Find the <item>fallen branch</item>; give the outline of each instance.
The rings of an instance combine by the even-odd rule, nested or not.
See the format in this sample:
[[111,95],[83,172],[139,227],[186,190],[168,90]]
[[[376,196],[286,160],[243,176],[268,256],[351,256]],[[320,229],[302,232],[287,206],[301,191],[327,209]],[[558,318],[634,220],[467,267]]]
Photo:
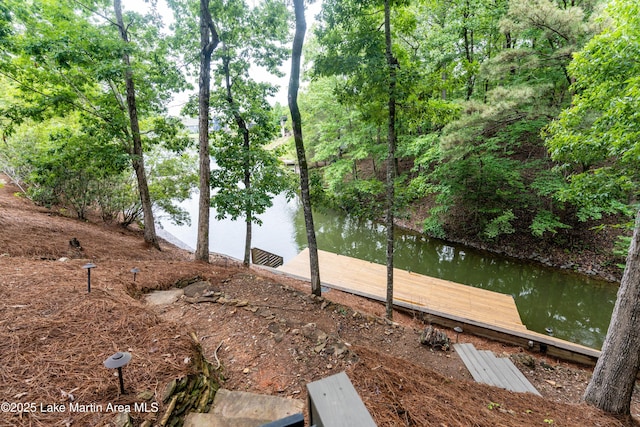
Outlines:
[[257,304],[251,304],[251,306],[255,307],[273,309],[285,310],[296,311],[302,311],[300,312],[307,311],[303,308],[290,307],[278,306],[269,305]]
[[216,361],[217,365],[216,370],[217,370],[221,367],[221,363],[217,355],[217,353],[220,348],[224,342],[224,341],[225,340],[221,341],[217,347],[214,352],[214,357]]
[[218,301],[219,297],[202,297],[192,298],[186,297],[185,296],[184,301],[191,304],[204,303],[215,303]]

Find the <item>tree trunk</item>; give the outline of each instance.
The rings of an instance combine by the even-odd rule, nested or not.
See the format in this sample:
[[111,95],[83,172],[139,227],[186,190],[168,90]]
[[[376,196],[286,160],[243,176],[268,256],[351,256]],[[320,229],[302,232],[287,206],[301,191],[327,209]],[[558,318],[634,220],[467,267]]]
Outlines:
[[386,316],[390,321],[393,317],[393,292],[394,244],[394,207],[395,195],[394,186],[396,165],[395,158],[396,134],[395,128],[396,112],[396,73],[397,61],[392,52],[390,24],[390,7],[389,0],[385,0],[385,20],[384,24],[385,30],[386,57],[389,68],[388,131],[388,149],[386,181],[386,217],[387,239],[386,259],[387,273]]
[[244,184],[247,196],[246,207],[245,211],[246,225],[245,247],[243,265],[247,268],[250,264],[250,255],[252,235],[252,221],[251,190],[250,151],[250,139],[249,132],[242,119],[242,130],[244,137],[244,142],[243,146],[244,154]]
[[602,410],[617,415],[628,415],[630,411],[631,398],[640,365],[640,337],[637,333],[640,329],[640,211],[638,211],[632,241],[626,262],[626,266],[618,293],[609,328],[600,355],[590,382],[585,392],[584,400]]
[[[470,2],[466,0],[466,6],[463,13],[464,22],[463,30],[465,54],[468,64],[471,65],[474,60],[474,50],[473,29],[468,29],[468,21],[472,14]],[[470,100],[471,96],[473,95],[475,78],[473,74],[469,71],[466,84],[466,101]]]
[[244,157],[243,161],[244,175],[243,181],[246,192],[246,206],[245,210],[246,226],[245,247],[243,265],[248,267],[250,263],[250,250],[252,234],[252,229],[251,224],[253,220],[252,215],[252,210],[250,198],[251,182],[251,178],[250,161],[251,157],[250,148],[250,138],[249,129],[244,119],[234,104],[235,102],[233,96],[230,69],[230,56],[224,56],[223,61],[223,67],[225,75],[226,100],[231,109],[239,131],[243,138],[243,153]]
[[[155,229],[155,224],[150,196],[144,164],[144,159],[139,125],[137,113],[137,108],[133,75],[130,64],[129,54],[125,52],[123,55],[123,62],[126,68],[125,73],[126,95],[130,124],[131,135],[133,142],[133,147],[131,152],[132,160],[132,165],[136,174],[139,194],[143,211],[144,231],[144,240],[146,242],[159,250],[160,248]],[[114,0],[114,7],[117,23],[122,39],[125,43],[129,43],[127,31],[123,21],[121,0]]]
[[214,28],[209,9],[209,0],[200,0],[200,45],[201,49],[200,56],[199,99],[199,206],[197,237],[197,245],[195,255],[195,259],[200,261],[209,262],[209,233],[210,211],[210,162],[209,139],[209,116],[210,94],[210,69],[212,53],[219,43],[218,35]]
[[306,28],[306,22],[304,14],[304,0],[293,0],[295,12],[296,26],[292,51],[292,63],[288,94],[288,102],[291,115],[294,138],[299,166],[301,194],[309,250],[311,283],[312,294],[321,296],[321,287],[317,245],[310,198],[309,183],[309,177],[301,125],[301,117],[297,101],[299,85],[301,56]]

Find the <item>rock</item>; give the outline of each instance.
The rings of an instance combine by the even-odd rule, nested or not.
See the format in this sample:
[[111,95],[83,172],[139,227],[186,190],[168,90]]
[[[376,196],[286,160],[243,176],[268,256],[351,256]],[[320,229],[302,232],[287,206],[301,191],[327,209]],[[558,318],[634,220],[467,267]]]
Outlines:
[[184,278],[179,280],[175,282],[174,287],[179,288],[184,288],[191,284],[202,281],[203,279],[199,276],[193,276],[195,277]]
[[318,343],[322,342],[326,342],[328,338],[328,336],[324,331],[318,330],[317,331],[317,338],[316,338]]
[[316,324],[314,323],[309,323],[305,325],[302,328],[301,332],[304,337],[310,339],[314,339],[317,337],[316,332]]
[[176,388],[177,383],[176,379],[172,379],[165,387],[165,391],[164,389],[162,400],[164,403],[168,402],[171,397],[173,394]]
[[278,323],[273,322],[268,325],[267,329],[271,332],[275,334],[281,332],[280,327]]
[[168,305],[174,303],[182,297],[184,293],[182,289],[169,289],[171,290],[159,291],[155,291],[150,293],[145,296],[145,300],[148,305]]
[[206,281],[199,281],[187,285],[184,289],[184,296],[192,298],[203,296],[211,296],[216,290],[210,282]]
[[131,421],[131,419],[128,412],[119,412],[114,418],[114,425],[117,427],[133,427],[133,425]]
[[155,395],[153,391],[149,390],[145,390],[143,391],[138,393],[136,396],[137,399],[147,401],[151,400],[154,396]]
[[279,332],[274,335],[274,341],[277,343],[279,343],[283,341],[284,337],[284,333],[283,332]]
[[345,343],[339,342],[333,346],[334,350],[334,355],[339,357],[340,356],[341,356],[348,351],[348,347]]
[[450,346],[450,340],[446,333],[433,327],[434,326],[429,325],[422,333],[419,340],[421,344],[429,346],[433,348],[439,348],[443,350],[448,350]]
[[523,365],[528,367],[532,369],[535,369],[536,365],[536,359],[531,356],[527,354],[513,354],[515,355],[511,356],[513,359],[519,362]]
[[273,318],[274,316],[272,312],[268,309],[264,308],[260,308],[257,312],[258,315],[265,318]]
[[69,241],[69,245],[73,248],[79,250],[83,250],[80,243],[78,239],[74,237]]
[[540,361],[540,366],[545,369],[548,370],[554,370],[556,369],[552,366],[548,364],[544,361]]

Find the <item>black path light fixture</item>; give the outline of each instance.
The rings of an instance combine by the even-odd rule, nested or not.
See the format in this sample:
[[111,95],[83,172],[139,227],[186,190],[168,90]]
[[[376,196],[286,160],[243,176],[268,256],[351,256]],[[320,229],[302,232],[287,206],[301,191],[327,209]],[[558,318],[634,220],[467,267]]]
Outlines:
[[140,272],[140,269],[137,267],[135,267],[131,269],[130,272],[133,273],[133,280],[135,283],[136,279],[136,275]]
[[103,362],[104,366],[109,369],[118,369],[118,373],[120,390],[121,394],[125,394],[123,378],[122,372],[122,368],[130,362],[131,358],[131,354],[127,352],[117,352],[112,355]]
[[452,329],[456,332],[456,343],[458,343],[459,335],[459,334],[463,332],[463,329],[459,326],[457,326]]
[[91,269],[97,267],[96,265],[90,262],[81,267],[84,269],[87,269],[88,276],[87,277],[87,285],[88,293],[92,292],[91,291]]

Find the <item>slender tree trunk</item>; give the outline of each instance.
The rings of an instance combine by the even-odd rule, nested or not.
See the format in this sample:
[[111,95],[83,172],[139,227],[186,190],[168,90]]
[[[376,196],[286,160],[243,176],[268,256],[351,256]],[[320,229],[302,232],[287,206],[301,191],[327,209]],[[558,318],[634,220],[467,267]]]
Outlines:
[[244,142],[243,146],[244,154],[244,184],[247,195],[246,209],[245,210],[246,226],[245,247],[243,265],[247,267],[250,265],[250,256],[252,236],[252,216],[251,195],[250,197],[251,189],[250,152],[250,139],[248,129],[244,125],[244,121],[242,121],[244,128],[242,129],[244,136]]
[[238,130],[243,137],[243,160],[244,176],[243,181],[247,196],[245,211],[246,226],[245,247],[243,265],[248,267],[250,263],[250,252],[252,233],[252,208],[250,199],[251,183],[251,175],[250,164],[251,160],[250,143],[250,136],[248,127],[245,121],[234,104],[230,71],[230,59],[228,55],[223,58],[223,67],[225,75],[225,82],[227,98],[227,102],[233,112],[233,116],[238,127]]
[[[474,60],[474,49],[473,30],[467,27],[469,19],[472,13],[471,6],[467,0],[466,2],[466,6],[463,13],[464,21],[463,34],[464,38],[465,56],[470,66]],[[475,79],[474,75],[469,72],[469,75],[467,77],[466,90],[467,88],[466,96],[466,100],[470,99],[473,93],[474,89],[474,85]]]
[[199,97],[199,206],[197,237],[197,245],[195,255],[195,259],[200,261],[209,262],[209,233],[210,211],[210,162],[209,139],[209,116],[210,94],[210,69],[212,53],[219,43],[218,35],[214,28],[209,9],[209,0],[200,0],[200,45],[201,49],[200,56]]
[[395,160],[396,132],[395,128],[396,112],[396,73],[397,61],[392,52],[390,24],[390,7],[389,0],[385,0],[385,20],[384,24],[385,30],[386,57],[389,68],[388,131],[388,149],[386,181],[386,212],[387,246],[386,252],[387,276],[386,316],[390,321],[393,317],[393,289],[394,279],[393,275],[394,263],[394,209],[395,193],[394,186],[396,165]]
[[[126,98],[128,109],[130,124],[131,135],[133,142],[133,148],[131,154],[132,160],[132,164],[136,174],[140,198],[143,211],[144,231],[144,240],[146,242],[159,250],[160,248],[155,229],[155,224],[150,196],[144,164],[144,159],[137,110],[134,81],[130,63],[129,55],[125,52],[123,55],[123,60],[125,67]],[[129,43],[127,31],[123,21],[121,0],[114,0],[114,7],[117,24],[119,28],[122,40],[126,43]]]
[[629,415],[631,399],[635,383],[640,367],[640,337],[637,333],[640,329],[640,211],[638,211],[632,241],[626,262],[626,266],[618,293],[609,328],[602,349],[601,355],[595,367],[594,372],[585,392],[584,400],[589,403],[606,412],[618,415]]
[[288,94],[289,107],[292,118],[292,124],[295,143],[300,172],[300,179],[301,195],[309,250],[311,283],[312,294],[321,296],[321,286],[319,269],[318,252],[310,198],[308,169],[303,139],[300,113],[297,100],[299,85],[301,56],[306,28],[306,22],[304,14],[304,0],[293,0],[295,12],[296,26],[292,51],[292,63]]

